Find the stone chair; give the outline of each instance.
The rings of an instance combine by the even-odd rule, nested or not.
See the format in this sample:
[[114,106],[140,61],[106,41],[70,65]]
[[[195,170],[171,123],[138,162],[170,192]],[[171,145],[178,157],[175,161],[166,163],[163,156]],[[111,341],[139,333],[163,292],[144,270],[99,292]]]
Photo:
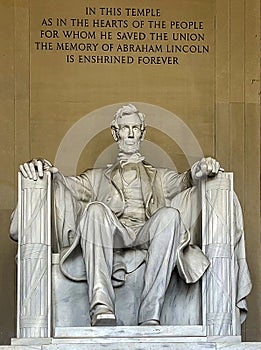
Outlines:
[[233,173],[219,173],[217,177],[202,181],[200,190],[202,201],[201,228],[201,248],[210,261],[210,266],[199,282],[189,285],[182,281],[175,270],[168,288],[161,318],[161,326],[137,327],[137,311],[143,281],[144,263],[139,269],[128,275],[124,286],[115,289],[116,297],[116,313],[118,321],[118,327],[90,327],[86,282],[74,282],[64,277],[59,268],[59,253],[54,251],[55,238],[52,234],[52,191],[51,174],[46,172],[43,179],[35,181],[24,178],[19,172],[18,191],[18,266],[17,317],[17,342],[37,338],[39,342],[49,339],[101,339],[135,339],[145,339],[156,337],[170,341],[189,339],[194,342],[205,341],[218,337],[240,341],[240,310],[237,306],[240,302],[238,292],[238,279],[235,271],[239,271],[235,252],[237,241],[235,243]]

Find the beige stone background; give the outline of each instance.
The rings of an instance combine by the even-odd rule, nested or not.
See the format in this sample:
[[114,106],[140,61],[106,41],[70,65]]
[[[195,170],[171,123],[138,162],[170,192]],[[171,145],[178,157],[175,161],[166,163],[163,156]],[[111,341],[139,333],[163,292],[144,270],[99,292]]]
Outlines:
[[[156,105],[177,115],[194,134],[205,155],[212,155],[217,158],[225,169],[235,173],[235,189],[239,196],[244,212],[247,255],[254,289],[248,298],[249,312],[248,318],[242,329],[243,339],[249,341],[261,341],[261,307],[260,210],[260,110],[259,102],[260,80],[259,60],[260,54],[260,5],[258,0],[161,0],[128,1],[128,7],[161,8],[161,19],[171,20],[204,21],[205,44],[210,45],[210,53],[202,55],[179,55],[180,65],[107,65],[70,64],[65,62],[65,52],[36,51],[34,43],[39,40],[42,18],[86,18],[84,11],[85,6],[99,7],[108,5],[106,1],[60,0],[0,0],[0,34],[1,52],[0,79],[1,83],[0,92],[1,105],[0,152],[1,171],[0,180],[0,344],[8,344],[15,335],[15,295],[16,273],[15,263],[16,245],[8,237],[10,215],[16,203],[16,185],[18,164],[36,156],[41,156],[54,161],[60,143],[67,131],[84,116],[103,107],[130,101]],[[148,127],[148,140],[160,147],[174,160],[178,170],[183,171],[189,166],[182,149],[165,133],[161,131],[164,127],[164,113],[161,117],[162,129]],[[101,129],[88,143],[78,162],[78,172],[94,164],[98,155],[113,142],[101,122]],[[110,7],[123,7],[123,1],[111,0]],[[95,128],[91,122],[88,128]]]

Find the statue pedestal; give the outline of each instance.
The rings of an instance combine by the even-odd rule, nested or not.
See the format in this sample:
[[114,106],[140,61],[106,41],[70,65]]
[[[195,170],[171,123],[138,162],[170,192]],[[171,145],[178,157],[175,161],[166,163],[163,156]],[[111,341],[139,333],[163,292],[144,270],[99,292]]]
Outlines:
[[124,349],[139,350],[143,349],[148,350],[171,349],[180,350],[219,350],[223,349],[236,350],[256,350],[261,348],[261,343],[240,343],[240,337],[234,336],[219,336],[215,337],[189,336],[182,336],[182,327],[168,326],[132,327],[119,326],[117,327],[68,327],[56,329],[57,337],[51,338],[30,338],[12,339],[12,346],[0,348],[0,350],[23,350],[27,349],[52,350],[88,350],[97,349],[120,350]]

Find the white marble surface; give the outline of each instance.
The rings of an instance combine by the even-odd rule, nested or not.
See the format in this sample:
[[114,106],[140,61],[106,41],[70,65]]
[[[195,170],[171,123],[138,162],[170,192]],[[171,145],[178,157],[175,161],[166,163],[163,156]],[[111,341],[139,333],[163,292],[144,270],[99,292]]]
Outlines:
[[[87,284],[84,282],[73,282],[66,278],[61,272],[58,264],[59,260],[58,254],[52,254],[52,282],[53,323],[54,327],[85,327],[90,325],[89,308],[89,304],[87,301]],[[177,276],[177,272],[174,270],[166,295],[161,317],[161,325],[200,325],[202,319],[201,312],[201,283],[191,284],[187,284]],[[137,317],[137,313],[142,287],[144,270],[145,264],[135,271],[128,275],[124,286],[115,289],[116,301],[115,307],[116,311],[117,323],[120,326],[129,325],[136,326],[138,322]],[[183,311],[186,306],[186,312]]]
[[261,348],[261,342],[246,342],[244,343],[239,343],[241,344],[234,343],[230,344],[226,343],[217,343],[216,345],[216,349],[219,350],[260,350]]
[[[120,350],[124,349],[139,350],[157,350],[162,349],[185,350],[215,350],[215,344],[207,343],[209,344],[192,343],[194,344],[188,343],[177,343],[173,344],[162,341],[163,342],[150,343],[146,343],[148,344],[138,342],[134,343],[129,343],[127,342],[123,344],[116,343],[108,344],[96,344],[94,349],[101,350],[99,349]],[[64,344],[62,345],[44,346],[42,350],[88,350],[94,348],[93,344],[79,344],[75,345],[69,344]]]
[[206,291],[203,294],[203,307],[205,311],[206,319],[207,335],[237,335],[240,323],[236,311],[236,294],[235,290],[236,286],[234,273],[235,269],[233,224],[233,198],[234,194],[233,189],[233,173],[222,173],[213,178],[206,181],[202,182],[202,232],[205,232],[202,236],[202,249],[210,261],[211,265],[203,277],[203,289]]
[[112,338],[126,338],[124,339],[133,338],[153,338],[168,337],[175,338],[177,341],[179,337],[202,337],[204,340],[204,328],[201,326],[142,326],[118,326],[116,327],[57,327],[54,331],[54,337],[59,338],[87,338],[91,339]]
[[17,308],[17,337],[45,337],[50,336],[51,330],[51,230],[51,176],[48,171],[43,178],[36,181],[25,178],[19,172],[18,179],[18,210],[20,214],[18,221],[18,273]]
[[118,342],[105,344],[97,343],[95,345],[87,342],[79,344],[76,344],[72,342],[67,344],[61,343],[41,345],[20,345],[0,346],[0,350],[93,350],[95,347],[95,350],[107,349],[110,350],[121,350],[125,349],[138,350],[160,350],[164,349],[175,350],[261,350],[261,342],[245,343],[213,343],[209,342],[205,343],[193,343],[189,342],[177,343],[167,343],[164,341],[159,341],[155,343],[141,343],[137,341],[131,343],[127,341],[123,344]]

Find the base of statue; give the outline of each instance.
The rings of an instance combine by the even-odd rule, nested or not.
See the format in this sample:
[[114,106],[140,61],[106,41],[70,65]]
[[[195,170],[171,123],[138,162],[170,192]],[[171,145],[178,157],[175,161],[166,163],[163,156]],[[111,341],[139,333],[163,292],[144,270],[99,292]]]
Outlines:
[[120,350],[125,349],[138,350],[142,349],[147,350],[170,349],[181,350],[219,350],[223,349],[236,350],[254,350],[261,349],[261,343],[245,343],[241,342],[241,337],[237,336],[216,336],[209,337],[200,335],[199,329],[195,328],[194,335],[189,336],[184,326],[180,327],[166,326],[145,326],[141,327],[135,326],[130,327],[124,326],[116,327],[57,327],[54,331],[54,338],[16,338],[12,339],[11,346],[6,347],[2,350],[19,350],[24,349],[33,350],[37,349],[42,350],[88,350],[97,349]]
[[111,350],[121,350],[125,349],[138,350],[160,350],[164,349],[179,350],[248,350],[257,350],[261,349],[261,342],[247,342],[243,343],[233,342],[186,342],[180,339],[174,342],[167,342],[164,340],[158,340],[156,341],[152,340],[142,341],[135,339],[126,339],[120,342],[114,339],[113,341],[107,340],[102,342],[97,339],[92,342],[88,339],[81,339],[80,344],[78,339],[72,339],[66,342],[62,339],[58,340],[50,340],[50,343],[40,344],[32,339],[31,341],[25,344],[6,346],[0,346],[0,350],[74,350],[93,350],[94,348],[98,350],[102,349]]

